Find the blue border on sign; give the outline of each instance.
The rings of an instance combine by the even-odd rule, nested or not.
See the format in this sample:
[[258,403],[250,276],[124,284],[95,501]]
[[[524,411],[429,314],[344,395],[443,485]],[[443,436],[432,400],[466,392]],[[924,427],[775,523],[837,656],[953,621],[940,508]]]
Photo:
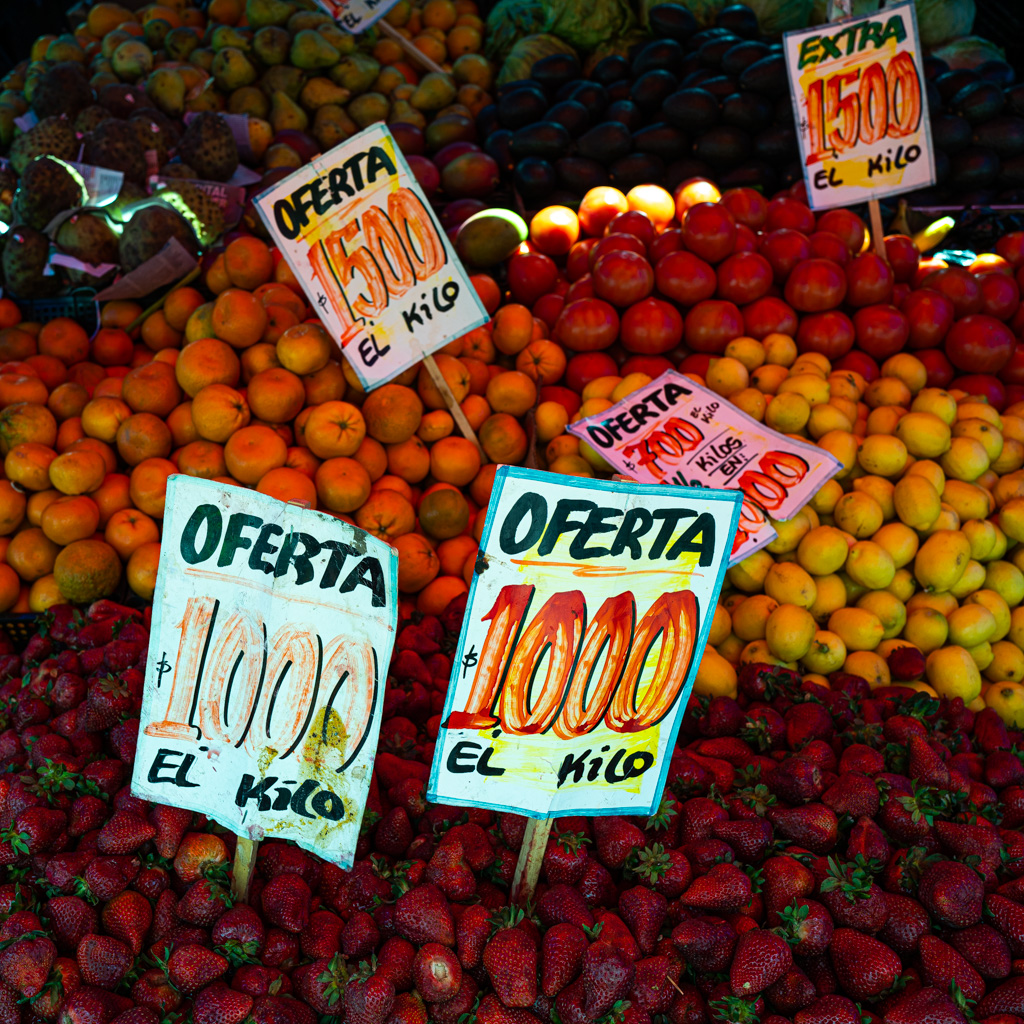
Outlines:
[[[492,512],[497,510],[507,480],[556,482],[560,485],[586,490],[664,498],[666,490],[663,485],[581,478],[502,464],[496,473],[479,550],[486,553],[494,518]],[[668,770],[685,710],[708,638],[714,616],[713,611],[704,615],[694,652],[694,658],[683,688],[680,712],[676,715],[666,747],[653,802],[648,808],[633,806],[596,809],[558,809],[556,816],[601,816],[653,814],[661,802]],[[726,501],[733,505],[730,529],[726,538],[715,585],[716,602],[729,566],[729,555],[738,526],[742,497],[739,491],[674,486],[671,494],[703,501]],[[439,798],[436,791],[444,745],[437,742],[425,797],[432,802],[442,802],[457,806],[473,806],[500,812],[508,812],[540,820],[553,815],[480,800]],[[458,686],[458,668],[461,664],[470,621],[469,614],[475,596],[478,574],[473,574],[458,644],[452,666],[452,674],[442,715],[442,722],[450,715]]]

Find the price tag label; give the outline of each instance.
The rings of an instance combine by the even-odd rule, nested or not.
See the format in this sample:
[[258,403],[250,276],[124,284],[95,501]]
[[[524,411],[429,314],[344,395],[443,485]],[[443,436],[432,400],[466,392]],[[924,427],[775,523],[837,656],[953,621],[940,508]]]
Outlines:
[[337,21],[345,29],[354,34],[358,34],[371,26],[397,4],[398,0],[316,0],[317,5]]

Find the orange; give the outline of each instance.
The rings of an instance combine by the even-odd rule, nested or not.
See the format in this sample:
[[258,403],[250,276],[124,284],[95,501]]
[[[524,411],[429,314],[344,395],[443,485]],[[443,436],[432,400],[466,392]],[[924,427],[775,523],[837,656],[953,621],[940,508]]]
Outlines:
[[326,459],[318,468],[315,477],[316,489],[321,505],[332,512],[350,512],[359,508],[366,500],[370,492],[371,481],[366,471],[361,464],[351,458],[338,457]]
[[20,309],[11,298],[0,298],[0,328],[5,328],[14,326],[22,320]]
[[69,382],[61,384],[52,390],[47,401],[47,406],[59,423],[73,417],[80,416],[89,400],[88,392],[82,385]]
[[214,384],[203,388],[192,400],[192,418],[199,436],[204,439],[224,443],[237,430],[247,425],[251,417],[249,406],[240,392],[224,384]]
[[141,326],[141,335],[144,345],[152,352],[157,353],[180,346],[182,338],[182,333],[173,329],[166,320],[163,310],[157,310],[146,317]]
[[35,581],[30,588],[28,599],[29,610],[36,613],[41,613],[56,604],[69,603],[60,591],[53,574],[49,574]]
[[381,489],[390,489],[395,490],[412,503],[414,498],[414,493],[411,485],[399,477],[386,474],[373,483],[372,490],[374,492]]
[[478,29],[470,25],[463,24],[453,27],[446,40],[447,51],[449,59],[453,61],[464,54],[477,52],[481,49],[482,37]]
[[460,403],[460,407],[470,426],[474,431],[478,431],[482,425],[493,412],[486,398],[481,395],[470,394]]
[[104,461],[105,473],[113,472],[117,467],[117,456],[113,447],[97,439],[83,437],[72,442],[64,451],[71,452],[86,450],[98,453]]
[[69,372],[66,366],[55,356],[40,354],[31,356],[25,361],[26,367],[31,368],[50,390],[68,381]]
[[25,359],[38,352],[38,344],[36,338],[25,330],[14,327],[5,327],[0,330],[0,362],[6,362]]
[[25,516],[27,500],[25,493],[8,480],[0,479],[0,536],[10,535],[21,523]]
[[38,376],[33,376],[0,372],[0,409],[15,403],[27,402],[42,404],[48,400],[48,392],[46,386]]
[[496,357],[496,349],[493,340],[491,326],[486,324],[475,328],[467,334],[462,336],[463,348],[461,354],[463,358],[473,358],[486,364],[493,362]]
[[454,430],[455,424],[453,417],[447,410],[433,410],[423,416],[416,434],[421,440],[428,444],[432,444],[451,435]]
[[195,311],[201,307],[205,301],[201,293],[197,289],[190,287],[180,287],[169,293],[164,303],[163,309],[165,318],[170,327],[176,331],[184,332],[189,319]]
[[59,454],[60,453],[67,450],[74,441],[81,439],[85,437],[79,417],[72,417],[59,425],[57,441],[55,446]]
[[187,321],[184,334],[186,343],[193,342],[205,337],[213,337],[215,332],[213,326],[213,316],[214,302],[206,302],[195,309]]
[[89,493],[99,488],[107,473],[105,459],[98,452],[87,450],[68,451],[57,456],[50,464],[49,471],[52,486],[63,494],[72,495]]
[[[123,386],[123,378],[116,378],[108,377],[99,383],[93,391],[93,397],[113,397],[120,398]],[[81,385],[74,384],[73,387],[81,387]]]
[[565,406],[555,401],[540,402],[535,411],[535,422],[538,441],[544,443],[549,442],[562,435],[568,422],[568,416]]
[[420,424],[424,405],[414,389],[405,386],[389,383],[369,393],[361,408],[368,434],[383,444],[397,444],[407,440],[415,434]]
[[99,509],[95,502],[86,495],[60,497],[47,506],[41,517],[41,527],[45,535],[53,542],[63,546],[90,536],[95,532],[99,524]]
[[73,603],[89,603],[112,594],[121,578],[121,562],[113,548],[103,540],[93,539],[83,539],[74,542],[61,550],[53,565],[54,576],[62,594]]
[[92,341],[91,358],[97,364],[105,367],[127,365],[133,356],[133,343],[129,334],[121,328],[100,328]]
[[481,462],[480,451],[474,443],[464,437],[452,436],[437,441],[430,449],[430,466],[432,476],[437,480],[463,487],[470,483],[480,470]]
[[485,393],[487,384],[491,377],[488,364],[479,359],[462,355],[461,360],[469,375],[469,394],[481,396]]
[[196,440],[182,447],[177,453],[177,461],[178,471],[185,475],[209,479],[227,475],[228,471],[225,459],[223,446],[212,441]]
[[317,504],[317,494],[315,485],[309,477],[298,470],[286,466],[282,466],[270,470],[258,481],[257,490],[285,502],[300,502],[311,508],[315,508]]
[[42,515],[48,505],[62,495],[55,489],[49,489],[44,491],[36,492],[29,496],[26,508],[26,519],[31,526],[40,526]]
[[33,442],[53,447],[57,439],[57,423],[55,417],[45,405],[29,402],[10,404],[0,412],[0,453],[5,455],[14,445],[25,442]]
[[517,370],[502,372],[493,377],[487,385],[486,396],[488,402],[495,413],[508,413],[516,417],[521,417],[534,405],[537,395],[537,390],[533,379],[525,373]]
[[524,305],[512,303],[504,306],[497,311],[493,323],[492,341],[497,350],[508,355],[516,355],[528,345],[533,337],[533,315],[530,309]]
[[229,473],[241,483],[256,485],[269,470],[284,467],[287,455],[287,444],[272,428],[261,425],[251,425],[242,428],[233,434],[227,441],[224,448],[224,457]]
[[489,501],[497,468],[495,462],[484,465],[469,486],[470,497],[481,507],[486,507]]
[[297,470],[311,480],[315,477],[315,473],[322,461],[311,453],[307,447],[292,446],[288,450],[286,466]]
[[64,317],[59,317],[46,323],[40,332],[38,340],[38,351],[43,354],[54,356],[67,366],[87,360],[89,355],[89,337],[83,327],[75,320]]
[[104,528],[104,539],[115,550],[122,561],[126,561],[137,548],[145,543],[160,540],[159,527],[153,518],[134,508],[125,508],[111,515]]
[[182,401],[182,391],[177,382],[175,368],[163,362],[152,361],[134,369],[124,377],[122,391],[122,399],[135,412],[148,412],[164,418]]
[[317,405],[327,401],[339,400],[344,398],[347,388],[345,376],[341,364],[332,360],[319,370],[302,378],[305,392],[305,401],[307,405]]
[[110,375],[104,368],[90,362],[80,362],[69,368],[68,378],[70,382],[81,384],[91,396],[98,383]]
[[187,345],[182,349],[174,367],[175,378],[180,387],[189,397],[193,397],[205,386],[216,383],[234,386],[238,384],[241,374],[241,364],[238,356],[229,344],[214,338],[204,338]]
[[437,555],[425,537],[415,533],[408,533],[396,538],[392,545],[398,551],[398,582],[399,590],[405,593],[417,593],[430,583],[437,575],[440,569],[440,563]]
[[387,454],[384,446],[374,439],[365,436],[359,447],[353,456],[366,470],[372,482],[383,476],[387,469]]
[[341,401],[329,401],[314,407],[305,422],[305,442],[314,454],[325,459],[341,456],[351,456],[357,451],[366,433],[366,423],[360,410],[349,403]]
[[299,375],[311,374],[323,368],[329,360],[333,349],[333,343],[324,328],[318,323],[303,323],[287,329],[276,344],[277,355],[281,365]]
[[251,291],[269,281],[273,274],[273,258],[267,245],[259,239],[252,236],[246,236],[236,239],[229,244],[224,253],[225,270],[233,286]]
[[130,466],[134,466],[145,459],[154,457],[163,458],[170,454],[172,447],[172,437],[169,429],[164,421],[149,413],[137,413],[125,420],[119,428],[116,437],[117,449],[122,459]]
[[12,538],[7,550],[6,557],[7,562],[18,574],[23,581],[30,583],[53,571],[55,560],[61,548],[46,536],[40,527],[30,527],[20,531]]
[[455,23],[458,13],[452,0],[428,0],[422,10],[422,22],[425,27],[435,27],[446,31],[452,27]]
[[260,343],[275,344],[287,330],[299,324],[299,319],[291,310],[281,306],[265,305],[267,316],[267,323]]
[[152,458],[142,462],[133,469],[130,478],[130,494],[135,507],[153,517],[159,519],[163,517],[166,497],[167,480],[170,475],[176,472],[176,467],[168,459]]
[[292,312],[298,322],[305,318],[307,306],[303,296],[285,285],[274,282],[268,282],[255,289],[254,293],[260,300],[265,307],[274,306],[285,308]]
[[229,288],[219,293],[215,301],[212,317],[212,324],[216,337],[239,349],[243,349],[259,341],[264,333],[267,321],[266,311],[258,299],[250,293],[237,288]]
[[403,442],[387,446],[388,472],[410,483],[417,483],[426,477],[430,469],[430,456],[426,446],[418,437],[414,436]]
[[554,385],[564,374],[567,363],[565,352],[561,345],[548,340],[536,340],[530,342],[518,355],[516,361],[516,369],[526,374],[538,385]]
[[20,592],[21,582],[16,571],[9,564],[3,563],[0,566],[0,613],[5,613],[11,610],[17,601]]
[[110,473],[105,477],[101,486],[89,495],[98,506],[100,513],[100,527],[104,527],[115,512],[131,507],[128,476],[120,473]]
[[192,417],[192,405],[190,401],[179,404],[166,418],[166,422],[171,434],[174,447],[180,447],[198,439],[198,435]]
[[49,466],[57,454],[52,448],[33,442],[24,442],[16,445],[9,451],[4,460],[4,473],[9,480],[30,491],[44,490],[50,487]]
[[114,443],[120,426],[132,415],[132,410],[125,401],[119,398],[108,397],[92,398],[83,409],[81,415],[81,424],[84,435],[97,438],[108,443]]
[[370,494],[364,503],[355,513],[356,524],[362,529],[389,543],[398,537],[411,532],[415,526],[416,514],[411,503],[396,491],[384,489]]
[[160,542],[153,541],[142,545],[133,552],[129,559],[126,569],[126,576],[132,591],[144,600],[151,601],[155,591],[160,553]]
[[143,314],[143,307],[136,302],[129,300],[115,300],[102,305],[100,319],[102,327],[117,327],[127,330],[129,326]]
[[231,288],[231,282],[228,276],[223,252],[219,253],[208,267],[204,276],[204,282],[208,290],[215,295],[219,295]]
[[437,552],[441,567],[442,574],[452,576],[461,576],[467,558],[474,557],[477,550],[477,543],[470,537],[461,535],[443,541],[438,545]]
[[246,395],[252,414],[260,419],[274,423],[284,423],[292,421],[303,407],[306,395],[302,380],[295,374],[283,367],[267,368],[254,375],[248,383]]
[[450,576],[439,576],[418,593],[416,605],[417,611],[426,614],[440,616],[454,599],[468,593],[468,587],[462,578]]
[[492,462],[503,464],[518,464],[525,458],[528,446],[528,440],[525,432],[515,417],[506,413],[496,413],[485,421],[478,432],[479,439],[486,455]]
[[276,354],[276,346],[265,342],[260,342],[242,351],[240,359],[241,367],[241,378],[244,383],[248,383],[253,377],[264,370],[281,366]]
[[[469,375],[464,365],[455,357],[441,353],[434,356],[434,360],[456,403],[461,402],[469,392]],[[442,409],[447,407],[446,397],[442,396],[425,364],[419,368],[417,380],[417,391],[424,405],[429,409]]]
[[444,488],[424,495],[419,504],[418,513],[420,525],[427,535],[442,540],[453,537],[463,532],[469,524],[469,506],[461,492],[453,488]]

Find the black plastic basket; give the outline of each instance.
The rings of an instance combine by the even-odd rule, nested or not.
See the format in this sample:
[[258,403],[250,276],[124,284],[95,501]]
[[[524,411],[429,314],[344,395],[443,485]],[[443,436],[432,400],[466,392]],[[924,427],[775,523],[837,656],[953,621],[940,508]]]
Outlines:
[[95,290],[91,288],[80,288],[64,296],[50,298],[27,300],[15,300],[25,320],[46,323],[54,319],[65,317],[76,320],[91,336],[99,326],[99,311]]
[[38,613],[27,613],[0,615],[0,627],[20,651],[37,631]]

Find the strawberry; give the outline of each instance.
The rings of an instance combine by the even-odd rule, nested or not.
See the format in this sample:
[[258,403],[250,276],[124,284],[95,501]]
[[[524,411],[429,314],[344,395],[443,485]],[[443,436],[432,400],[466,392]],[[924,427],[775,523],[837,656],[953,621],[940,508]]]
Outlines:
[[984,900],[986,915],[993,925],[1004,937],[1014,958],[1024,956],[1024,906],[995,893],[989,893]]
[[761,818],[755,817],[751,819],[715,822],[711,828],[714,837],[727,843],[735,851],[737,859],[746,863],[759,863],[772,840],[772,829],[770,824]]
[[247,994],[233,990],[221,981],[205,987],[196,994],[193,1004],[192,1014],[195,1024],[239,1024],[247,1018],[253,1006],[253,998]]
[[839,775],[838,780],[821,793],[821,802],[827,806],[838,816],[849,815],[855,818],[865,817],[872,818],[878,813],[880,802],[879,791],[873,780],[866,774],[856,771],[849,771]]
[[135,1006],[125,1011],[114,1018],[111,1024],[159,1024],[160,1019],[158,1015],[150,1008],[142,1006]]
[[415,987],[428,1003],[442,1002],[452,998],[457,993],[462,981],[462,968],[453,950],[437,943],[426,943],[416,953],[412,967]]
[[175,909],[178,917],[183,921],[203,927],[211,927],[230,905],[230,895],[221,885],[206,879],[200,879],[189,887],[178,902]]
[[737,911],[750,901],[752,890],[750,878],[738,867],[729,863],[717,863],[706,874],[695,879],[682,895],[681,900],[685,905],[695,907],[701,910],[726,912]]
[[157,852],[161,857],[170,859],[175,857],[182,839],[191,824],[193,815],[191,810],[158,804],[153,806],[148,815],[149,820],[156,830],[153,839]]
[[742,934],[736,944],[729,976],[729,984],[734,996],[747,998],[758,994],[774,984],[793,964],[789,944],[780,936],[755,927]]
[[481,966],[483,950],[491,934],[490,910],[481,905],[467,906],[456,923],[456,947],[460,963],[465,971]]
[[402,992],[395,996],[391,1012],[384,1024],[427,1024],[428,1020],[426,1009],[421,998],[415,993]]
[[884,892],[875,884],[872,876],[866,868],[855,863],[842,863],[830,857],[828,873],[819,886],[821,903],[826,907],[838,927],[855,928],[866,933],[875,933],[882,927],[889,915]]
[[576,979],[580,973],[583,955],[589,943],[583,930],[574,924],[564,923],[555,925],[547,930],[542,938],[541,955],[541,990],[546,996],[554,997],[567,985]]
[[714,917],[700,917],[683,921],[672,931],[671,939],[683,954],[687,962],[702,972],[720,972],[728,969],[737,937],[735,930],[726,922]]
[[304,954],[315,958],[332,955],[340,949],[350,961],[357,962],[362,958],[370,956],[379,945],[381,940],[380,931],[372,915],[364,911],[356,911],[345,924],[337,915],[326,911],[315,911],[310,918],[310,924],[300,937],[300,944]]
[[124,943],[108,935],[89,934],[82,939],[76,950],[76,957],[83,981],[87,984],[110,990],[115,989],[133,965],[134,955],[131,948]]
[[877,935],[898,953],[905,956],[916,952],[921,937],[929,932],[931,923],[927,912],[918,901],[910,897],[894,893],[886,893],[885,897],[888,913],[885,923]]
[[257,913],[248,904],[239,904],[219,916],[212,929],[212,938],[214,943],[229,960],[240,961],[258,956],[265,942],[265,930],[262,922]]
[[483,966],[498,997],[506,1007],[530,1007],[537,998],[537,948],[531,936],[521,928],[512,927],[499,930],[485,946],[482,959]]
[[[692,881],[693,875],[692,868],[683,851],[675,849],[667,850],[658,842],[636,852],[630,859],[627,866],[639,879],[659,893],[670,899],[674,899],[683,893]],[[738,822],[734,824],[747,824]]]
[[106,820],[109,813],[109,808],[106,802],[95,796],[85,795],[75,799],[70,807],[68,815],[68,832],[70,836],[79,837],[92,830],[101,828]]
[[822,854],[834,848],[838,834],[838,820],[834,812],[823,803],[810,803],[799,807],[785,808],[776,807],[770,809],[767,816],[777,833],[812,852]]
[[210,833],[188,832],[181,839],[173,861],[175,872],[182,881],[188,883],[196,881],[229,860],[227,847],[220,837]]
[[934,986],[945,992],[950,990],[951,983],[955,982],[967,997],[976,1001],[985,994],[985,982],[981,976],[956,949],[935,936],[925,935],[920,939],[919,952],[921,964],[921,977],[924,982]]
[[1012,958],[1005,940],[994,928],[987,924],[981,923],[964,929],[953,931],[948,939],[951,945],[984,977],[998,980],[1009,976],[1012,968]]
[[820,997],[804,1009],[799,1010],[793,1017],[794,1024],[861,1024],[861,1017],[857,1005],[849,998],[836,994],[827,994]]
[[398,993],[408,991],[413,988],[412,965],[416,950],[412,944],[400,936],[393,936],[384,942],[377,954],[377,973],[389,977]]
[[145,936],[152,922],[152,909],[147,899],[137,892],[130,890],[126,890],[116,896],[105,905],[102,912],[102,921],[104,928],[110,935],[126,944],[134,956],[138,956],[143,947]]
[[140,872],[141,862],[137,856],[116,855],[97,857],[89,862],[83,873],[84,879],[91,894],[100,900],[110,900],[127,888]]
[[543,872],[548,884],[561,884],[575,885],[582,878],[588,857],[584,844],[591,842],[584,833],[563,832],[549,842],[543,858]]
[[644,846],[645,838],[643,832],[624,818],[616,816],[594,818],[593,829],[596,855],[602,864],[611,869],[621,868],[635,848]]
[[668,902],[665,896],[642,885],[638,885],[621,893],[619,901],[619,911],[622,918],[633,934],[641,951],[646,954],[653,953],[659,937],[662,925],[668,913]]
[[402,857],[415,837],[414,831],[409,819],[409,815],[404,806],[394,806],[386,813],[378,824],[374,833],[374,848],[379,852],[392,857]]
[[470,1013],[480,998],[480,989],[472,975],[464,973],[462,984],[455,996],[451,999],[441,1003],[432,1004],[429,1009],[429,1018],[439,1024],[458,1024],[465,1014]]
[[131,997],[137,1004],[149,1007],[156,1011],[161,1017],[177,1008],[182,1003],[182,996],[170,985],[164,972],[158,968],[153,968],[143,972],[131,987]]
[[816,901],[799,898],[781,911],[780,918],[780,925],[777,931],[791,946],[793,953],[802,956],[818,955],[825,952],[831,939],[834,928],[832,919],[824,905]]
[[817,996],[817,989],[805,972],[793,964],[782,976],[766,990],[766,996],[769,1003],[774,1009],[789,1015],[811,1004]]
[[632,988],[635,978],[635,967],[612,943],[599,941],[590,945],[584,953],[581,978],[584,994],[583,1007],[585,1013],[592,1021],[604,1015],[619,1001],[624,999]]
[[57,1017],[61,1005],[66,998],[82,985],[81,975],[76,962],[72,958],[58,957],[54,964],[49,977],[40,994],[32,1000],[32,1009],[35,1014],[47,1020],[52,1020]]
[[456,840],[440,844],[428,862],[426,873],[426,881],[437,886],[450,901],[465,901],[471,898],[476,891],[476,879],[472,870],[463,855],[462,843]]
[[949,786],[950,780],[949,770],[925,737],[911,734],[908,741],[908,762],[907,773],[911,779],[923,785],[945,788]]
[[425,884],[401,894],[395,905],[395,926],[399,934],[417,945],[434,942],[453,947],[455,943],[454,923],[442,890],[431,884]]
[[918,884],[918,899],[937,922],[956,928],[965,928],[980,921],[984,904],[985,892],[983,881],[973,869],[964,864],[953,861],[943,860],[926,868]]
[[353,978],[346,987],[344,998],[345,1018],[347,1024],[385,1024],[394,1009],[396,1002],[396,993],[390,980],[379,975],[372,975],[365,978]]
[[264,916],[269,923],[275,926],[294,933],[301,932],[308,924],[312,896],[309,885],[297,874],[286,873],[275,876],[263,888],[260,898]]
[[528,1011],[523,1009],[510,1008],[501,1003],[493,994],[487,994],[480,1002],[477,1008],[475,1018],[478,1024],[535,1024],[537,1017]]
[[167,976],[171,983],[182,992],[190,995],[219,978],[228,970],[229,964],[224,957],[197,944],[192,943],[179,946],[171,954],[167,963]]
[[583,895],[576,889],[564,884],[556,884],[547,889],[537,902],[537,915],[542,924],[546,926],[564,922],[574,923],[583,928],[591,927],[594,922],[594,917]]
[[65,952],[74,952],[82,938],[88,933],[96,931],[98,927],[98,917],[95,909],[78,896],[56,896],[47,901],[46,910],[50,920],[50,927],[60,949]]
[[[952,998],[944,992],[932,987],[927,987],[912,991],[906,991],[895,996],[885,1004],[885,1021],[894,1024],[962,1024],[967,1024],[968,1019]],[[958,996],[963,999],[962,993]]]
[[834,931],[829,952],[838,979],[844,990],[855,999],[873,998],[892,986],[900,974],[901,964],[898,956],[885,944],[872,937],[847,928],[841,928]]
[[976,1018],[983,1020],[990,1018],[997,1014],[1011,1014],[1017,1017],[1024,1017],[1024,976],[1014,976],[987,993],[974,1010]]
[[18,815],[15,822],[14,831],[20,834],[23,842],[27,847],[27,852],[33,855],[48,850],[64,830],[67,823],[67,816],[64,811],[37,806],[28,808]]
[[762,890],[769,923],[774,923],[773,917],[798,898],[811,896],[816,888],[816,882],[813,874],[806,866],[793,858],[779,856],[770,858],[763,862],[761,869],[763,877]]
[[0,981],[19,992],[24,997],[31,998],[40,992],[50,973],[52,967],[57,958],[57,948],[51,940],[41,933],[29,932],[16,938],[0,950]]

